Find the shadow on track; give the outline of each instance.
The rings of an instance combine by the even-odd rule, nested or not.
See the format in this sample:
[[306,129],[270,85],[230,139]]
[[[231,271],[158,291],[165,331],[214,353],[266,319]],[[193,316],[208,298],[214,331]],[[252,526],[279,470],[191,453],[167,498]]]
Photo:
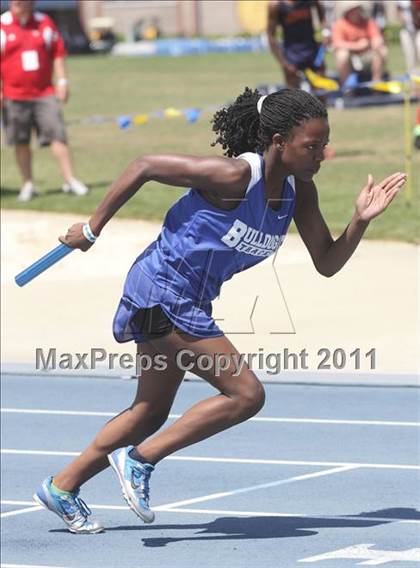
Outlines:
[[[194,535],[177,537],[148,537],[142,539],[145,547],[162,547],[179,542],[237,540],[250,539],[266,539],[300,537],[312,536],[318,534],[318,530],[311,529],[336,528],[364,528],[393,523],[396,520],[420,520],[420,512],[410,508],[391,508],[372,512],[365,512],[346,518],[330,518],[274,517],[221,517],[208,523],[192,524],[168,524],[119,526],[106,528],[106,532],[117,531],[181,530],[186,531],[196,531]],[[53,529],[48,532],[55,533],[67,532],[65,529]],[[366,517],[373,517],[367,521]]]

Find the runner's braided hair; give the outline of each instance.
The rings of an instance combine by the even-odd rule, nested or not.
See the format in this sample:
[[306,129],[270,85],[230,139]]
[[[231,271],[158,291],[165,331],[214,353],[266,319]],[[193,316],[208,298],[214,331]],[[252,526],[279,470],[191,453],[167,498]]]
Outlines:
[[215,113],[212,120],[212,130],[218,135],[212,146],[220,143],[225,151],[224,155],[231,157],[240,155],[245,152],[257,152],[262,153],[272,142],[273,134],[278,133],[287,139],[293,128],[312,118],[328,118],[327,111],[323,103],[316,97],[302,90],[296,89],[284,89],[269,95],[264,99],[260,115],[258,112],[257,103],[261,95],[258,90],[252,90],[246,87],[244,92],[231,104]]

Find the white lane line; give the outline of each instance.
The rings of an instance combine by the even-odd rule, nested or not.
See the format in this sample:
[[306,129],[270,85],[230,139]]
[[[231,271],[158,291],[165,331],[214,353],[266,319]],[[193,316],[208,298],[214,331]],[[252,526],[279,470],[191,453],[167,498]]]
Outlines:
[[31,505],[35,506],[35,502],[33,501],[12,500],[3,500],[3,498],[0,502],[3,505],[17,505],[26,506]]
[[65,567],[60,567],[48,565],[36,565],[20,564],[0,563],[0,568],[63,568]]
[[364,562],[358,562],[357,565],[376,565],[398,562],[420,562],[420,548],[414,548],[403,550],[389,550],[371,549],[377,545],[370,543],[362,543],[351,546],[298,560],[298,562],[310,563],[334,559],[351,559],[364,560]]
[[22,509],[1,513],[0,518],[4,518],[18,515],[37,511],[42,510],[42,507],[34,504],[33,506]]
[[[319,472],[316,472],[275,481],[246,487],[225,492],[209,494],[204,496],[162,505],[161,508],[181,507],[187,505],[231,496],[254,491],[305,480],[333,474],[355,469],[357,469],[356,466],[347,466],[343,467],[339,467]],[[159,510],[159,506],[156,510]]]
[[256,417],[250,419],[255,421],[268,422],[293,423],[322,424],[343,425],[355,425],[378,426],[390,426],[413,427],[420,427],[420,422],[387,421],[373,420],[356,420],[322,419],[300,418],[286,418]]
[[[35,506],[35,501],[9,500],[1,500],[1,505],[18,505],[20,506],[31,505],[31,504]],[[89,507],[91,508],[109,510],[127,510],[128,506],[120,505],[122,506],[104,505],[93,505]],[[45,510],[44,508],[39,506],[40,510]]]
[[24,408],[1,408],[1,412],[7,414],[29,414],[52,415],[82,416],[114,417],[118,413],[110,412],[88,411],[59,410],[30,409]]
[[[253,417],[247,421],[254,422],[262,422],[308,424],[354,425],[379,426],[412,427],[420,427],[420,422],[389,421],[371,420],[352,420],[330,419],[297,418],[277,417]],[[85,416],[108,417],[114,417],[118,413],[110,412],[88,411],[59,410],[29,409],[25,408],[2,408],[1,412],[7,414],[33,414],[50,415],[73,416]],[[176,419],[182,416],[181,414],[170,414],[169,419]]]
[[[362,468],[385,469],[420,470],[420,465],[400,464],[386,464],[370,463],[348,462],[334,462],[314,461],[292,460],[259,459],[241,458],[210,457],[194,456],[169,456],[164,460],[200,462],[223,463],[246,464],[277,465],[291,465],[337,467],[349,467]],[[74,457],[79,456],[81,452],[52,451],[36,450],[7,449],[3,448],[0,454],[11,455],[48,456],[57,456]]]
[[420,465],[390,464],[361,463],[355,462],[332,462],[314,461],[292,460],[276,460],[260,459],[238,458],[219,458],[207,457],[185,456],[170,456],[164,459],[183,461],[215,462],[219,463],[235,463],[271,465],[291,465],[314,466],[349,467],[364,468],[393,469],[420,470]]
[[36,455],[53,456],[59,456],[74,457],[79,456],[82,452],[51,451],[35,450],[25,450],[5,449],[1,449],[1,454],[20,455],[31,455],[38,456]]
[[[319,520],[331,520],[357,522],[357,521],[364,522],[369,521],[376,522],[389,523],[420,524],[420,519],[406,519],[385,517],[357,516],[346,516],[299,514],[295,513],[258,511],[245,511],[214,509],[202,509],[179,507],[180,508],[170,507],[164,509],[161,506],[153,507],[153,510],[160,512],[194,514],[219,515],[249,517],[274,517]],[[89,508],[97,510],[108,510],[129,511],[128,506],[119,506],[107,505],[89,504]],[[34,502],[29,501],[13,500],[2,500],[0,504],[11,505],[20,505],[22,506],[29,505]]]

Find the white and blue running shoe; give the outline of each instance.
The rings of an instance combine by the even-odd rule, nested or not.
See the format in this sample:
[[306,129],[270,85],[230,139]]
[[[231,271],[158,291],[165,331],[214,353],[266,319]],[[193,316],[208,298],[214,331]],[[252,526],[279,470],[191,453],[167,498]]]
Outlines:
[[119,449],[108,455],[109,462],[117,475],[121,486],[124,498],[131,509],[146,523],[153,523],[155,516],[149,505],[149,482],[150,476],[154,469],[153,464],[143,463],[131,458],[129,454],[133,446]]
[[42,483],[33,496],[34,500],[40,505],[46,509],[55,513],[66,523],[70,532],[82,534],[95,534],[103,531],[104,527],[99,523],[88,518],[91,512],[82,499],[78,497],[79,491],[65,495],[58,495],[53,492],[51,487],[52,479],[52,475]]

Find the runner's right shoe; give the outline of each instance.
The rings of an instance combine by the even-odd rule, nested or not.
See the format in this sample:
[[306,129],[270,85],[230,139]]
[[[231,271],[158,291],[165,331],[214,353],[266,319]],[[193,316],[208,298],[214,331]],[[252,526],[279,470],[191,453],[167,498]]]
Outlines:
[[131,509],[146,523],[153,523],[155,516],[149,505],[149,482],[150,476],[154,469],[153,464],[143,463],[131,458],[128,454],[134,446],[130,446],[126,448],[121,448],[108,455],[109,462],[117,475],[121,486],[124,498]]

